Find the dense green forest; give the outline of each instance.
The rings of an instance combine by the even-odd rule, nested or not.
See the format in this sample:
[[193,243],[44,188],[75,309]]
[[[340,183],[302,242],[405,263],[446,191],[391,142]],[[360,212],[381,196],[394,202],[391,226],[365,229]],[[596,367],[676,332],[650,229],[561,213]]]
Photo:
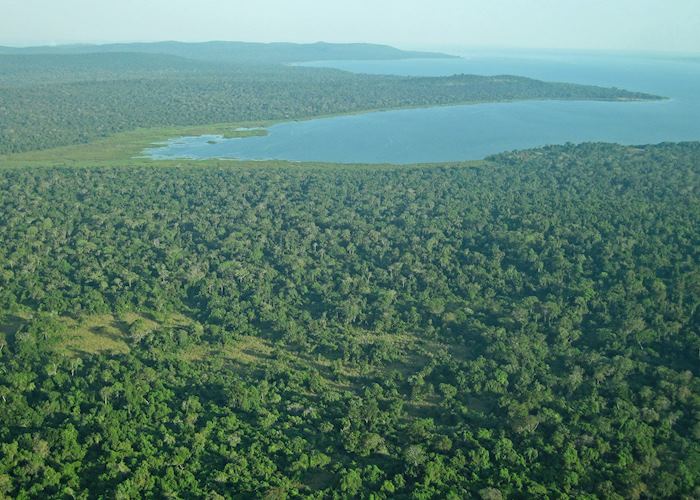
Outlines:
[[699,498],[700,489],[700,142],[637,147],[597,144],[559,146],[497,155],[477,164],[413,167],[356,167],[210,162],[190,166],[30,167],[0,169],[0,429],[0,496],[19,498],[167,497],[311,498]]
[[[659,99],[652,95],[612,88],[548,82],[513,76],[491,76],[457,75],[439,78],[360,75],[329,69],[294,67],[279,64],[276,57],[260,57],[255,64],[232,61],[225,54],[213,59],[182,57],[192,51],[200,53],[201,47],[166,54],[109,52],[80,54],[28,53],[26,48],[17,54],[0,55],[0,155],[90,142],[94,139],[144,127],[188,126],[230,122],[298,119],[322,115],[401,107],[529,99],[575,99],[620,100]],[[320,57],[312,45],[297,50]],[[145,44],[151,50],[165,50],[161,44]],[[137,51],[141,45],[117,47]],[[392,55],[378,49],[375,57]],[[371,52],[370,46],[360,53]],[[349,50],[348,57],[356,53]]]
[[566,145],[497,155],[480,162],[410,167],[178,161],[160,163],[131,157],[169,130],[233,134],[239,125],[376,109],[524,99],[645,100],[660,97],[620,89],[537,81],[523,77],[458,75],[437,78],[364,75],[287,64],[320,59],[387,59],[447,56],[361,44],[166,43],[0,49],[0,155],[0,223],[0,498],[514,498],[699,498],[700,487],[700,143],[629,147],[602,144]]

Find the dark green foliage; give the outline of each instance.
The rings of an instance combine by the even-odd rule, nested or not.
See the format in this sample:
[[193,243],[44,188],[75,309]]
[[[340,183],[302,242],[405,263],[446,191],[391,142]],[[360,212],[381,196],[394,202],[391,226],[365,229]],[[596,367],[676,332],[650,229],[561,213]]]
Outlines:
[[[654,497],[691,498],[699,496],[700,439],[700,143],[633,148],[599,144],[555,147],[497,155],[480,167],[363,168],[234,166],[197,168],[29,168],[0,170],[0,308],[37,311],[25,334],[7,334],[0,358],[0,494],[16,497],[116,496],[359,497],[367,498]],[[144,322],[127,325],[133,340],[130,354],[85,356],[81,363],[59,354],[50,340],[61,334],[56,317],[108,311],[180,312],[197,321],[190,327],[149,329]],[[245,335],[263,339],[274,347],[268,357],[246,366],[228,355]],[[211,355],[189,361],[186,355],[193,346],[207,346]]]

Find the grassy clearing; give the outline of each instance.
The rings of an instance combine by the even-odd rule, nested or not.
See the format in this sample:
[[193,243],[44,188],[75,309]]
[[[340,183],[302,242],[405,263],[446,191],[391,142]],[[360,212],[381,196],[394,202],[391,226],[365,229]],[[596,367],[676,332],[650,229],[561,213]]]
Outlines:
[[154,330],[161,326],[175,326],[185,324],[189,321],[181,315],[177,314],[168,315],[163,321],[158,321],[147,315],[130,312],[117,316],[110,314],[86,316],[77,321],[69,318],[62,318],[66,325],[66,333],[60,344],[58,351],[68,355],[80,355],[105,353],[122,354],[130,351],[129,326],[137,320],[141,320],[148,329]]
[[[107,165],[117,162],[121,164],[125,161],[160,165],[174,163],[170,161],[153,160],[141,157],[144,150],[169,139],[185,136],[220,135],[226,138],[240,138],[267,134],[265,127],[268,123],[227,123],[185,127],[144,128],[117,134],[84,144],[65,146],[50,149],[0,156],[0,164],[11,165],[27,165],[38,164],[46,166],[65,165],[77,166],[90,165]],[[237,130],[242,128],[251,128],[254,130]]]
[[[141,320],[147,329],[154,330],[160,327],[171,327],[187,325],[191,321],[184,316],[176,313],[170,314],[161,319],[157,319],[145,314],[128,313],[118,316],[110,314],[94,315],[86,316],[77,320],[69,317],[62,317],[58,319],[62,325],[60,339],[56,344],[56,351],[69,357],[108,353],[113,354],[124,354],[130,351],[129,326],[137,320]],[[0,317],[0,344],[7,343],[9,339],[29,324],[32,319],[32,314],[20,312]]]
[[360,395],[368,383],[385,376],[387,370],[395,370],[401,373],[412,374],[419,370],[428,362],[428,358],[417,353],[419,339],[408,335],[372,335],[367,332],[358,330],[357,338],[361,344],[371,344],[381,342],[397,352],[399,359],[387,364],[383,367],[360,364],[340,359],[333,359],[319,353],[310,353],[275,345],[267,339],[253,336],[239,336],[231,345],[221,346],[202,344],[188,347],[177,353],[181,360],[192,362],[200,362],[207,359],[222,358],[231,365],[234,370],[255,371],[267,365],[279,364],[289,370],[316,373],[325,388],[341,391],[349,391]]
[[[424,353],[426,346],[423,340],[410,334],[393,334],[377,335],[358,328],[354,335],[359,344],[366,345],[379,343],[397,354],[395,359],[380,366],[373,367],[316,353],[285,349],[264,338],[252,336],[239,336],[229,345],[220,346],[204,342],[161,354],[174,356],[186,362],[197,363],[212,359],[222,359],[235,371],[255,372],[274,363],[289,369],[315,374],[323,387],[338,391],[347,391],[361,394],[368,383],[377,380],[388,372],[397,372],[407,376],[417,372],[430,361]],[[130,325],[139,320],[145,330],[180,327],[191,324],[192,320],[179,313],[170,313],[157,317],[149,314],[131,312],[118,315],[111,314],[91,315],[76,319],[65,317],[58,318],[63,325],[59,339],[54,345],[57,353],[69,358],[103,354],[127,354],[134,342],[129,333]],[[30,313],[17,313],[0,318],[0,344],[4,344],[33,319]],[[419,413],[429,411],[433,407],[429,405],[425,408],[415,408],[411,410]]]
[[112,315],[98,315],[86,317],[80,321],[65,318],[67,332],[63,340],[58,347],[58,351],[69,356],[104,353],[123,354],[129,352],[128,337],[128,324]]
[[182,359],[189,361],[202,361],[210,357],[221,356],[229,360],[246,367],[254,367],[272,357],[273,347],[267,340],[251,336],[243,336],[236,339],[234,345],[222,346],[214,346],[210,344],[200,344],[188,347],[179,353]]

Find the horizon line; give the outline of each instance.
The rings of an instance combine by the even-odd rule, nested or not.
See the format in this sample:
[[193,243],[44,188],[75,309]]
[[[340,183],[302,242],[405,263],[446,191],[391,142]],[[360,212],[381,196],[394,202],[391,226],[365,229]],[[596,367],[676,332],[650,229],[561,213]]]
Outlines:
[[194,45],[212,43],[241,43],[267,45],[276,44],[307,45],[321,44],[336,45],[382,45],[406,51],[430,51],[456,49],[463,50],[487,50],[528,51],[565,51],[578,52],[636,54],[691,55],[700,55],[700,50],[695,51],[660,49],[649,49],[567,47],[519,46],[482,45],[468,44],[463,45],[451,43],[441,44],[413,42],[391,42],[357,41],[330,42],[322,40],[306,42],[279,40],[273,41],[258,41],[213,39],[190,41],[171,39],[160,39],[156,40],[102,41],[67,41],[63,42],[45,41],[22,42],[10,41],[0,41],[0,46],[17,49],[44,48],[54,48],[84,46],[91,46],[95,47],[115,45],[177,43]]

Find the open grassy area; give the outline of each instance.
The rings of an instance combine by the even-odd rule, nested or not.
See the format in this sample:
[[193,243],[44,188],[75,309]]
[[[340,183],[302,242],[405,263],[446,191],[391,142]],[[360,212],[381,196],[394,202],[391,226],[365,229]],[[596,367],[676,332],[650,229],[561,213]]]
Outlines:
[[169,139],[185,136],[212,135],[220,135],[226,138],[239,138],[264,135],[268,132],[264,128],[269,123],[258,122],[240,124],[226,123],[186,127],[145,128],[120,133],[84,144],[66,146],[9,155],[0,156],[0,165],[17,166],[39,165],[44,166],[102,166],[118,164],[122,166],[126,160],[131,164],[141,164],[145,163],[163,165],[181,164],[181,161],[155,161],[143,156],[144,150]]
[[[378,381],[390,372],[405,378],[417,373],[429,360],[433,353],[446,350],[446,346],[436,344],[411,334],[373,335],[359,329],[351,335],[361,345],[383,345],[395,354],[394,359],[378,365],[360,364],[346,359],[336,358],[335,354],[325,354],[280,348],[271,340],[250,335],[237,336],[234,341],[226,345],[217,345],[206,342],[197,343],[172,351],[159,353],[190,363],[198,363],[217,358],[224,361],[234,372],[257,373],[270,365],[277,364],[296,371],[309,373],[318,385],[331,389],[361,394],[369,381]],[[67,358],[83,357],[104,354],[127,354],[135,345],[130,333],[130,326],[138,321],[148,331],[160,330],[164,332],[171,328],[185,327],[193,321],[180,313],[169,313],[157,318],[149,314],[130,312],[118,315],[110,314],[87,315],[77,319],[69,317],[58,317],[60,334],[52,343],[54,351]],[[0,345],[6,345],[14,335],[27,330],[34,318],[30,312],[20,312],[3,316],[0,320]],[[419,414],[429,410],[419,405],[408,410]]]
[[[106,353],[121,354],[129,352],[130,348],[129,328],[135,321],[140,320],[147,329],[154,330],[161,327],[173,327],[187,325],[191,320],[180,314],[173,313],[158,321],[149,315],[130,312],[118,316],[111,314],[87,315],[76,319],[64,316],[58,317],[56,321],[61,326],[57,328],[60,332],[58,342],[53,343],[56,351],[69,357],[81,356]],[[28,312],[17,312],[0,317],[0,344],[7,342],[9,338],[28,329],[33,319],[33,315]]]
[[118,319],[112,315],[99,315],[95,316],[89,316],[78,321],[66,319],[68,329],[65,338],[58,346],[59,351],[69,356],[104,353],[111,353],[115,354],[128,352],[129,348],[127,335],[128,331],[128,325],[125,321]]
[[[168,313],[159,318],[146,314],[129,312],[118,315],[110,314],[87,315],[76,319],[64,316],[57,318],[60,328],[60,341],[54,344],[56,351],[70,357],[107,353],[119,354],[128,353],[134,340],[129,335],[130,326],[139,320],[147,331],[188,326],[193,321],[181,313]],[[371,370],[363,372],[357,364],[340,359],[335,360],[319,353],[281,350],[270,340],[250,335],[242,335],[230,344],[221,346],[203,342],[179,350],[176,355],[185,361],[198,362],[211,357],[220,356],[242,368],[253,370],[274,359],[284,358],[286,363],[313,368],[321,377],[331,381],[344,381],[339,385],[344,385],[351,381],[371,374]],[[352,336],[361,345],[381,344],[396,354],[396,359],[386,365],[388,369],[398,371],[405,375],[414,371],[412,367],[424,365],[427,360],[424,352],[437,352],[440,347],[416,336],[408,334],[374,335],[359,329]],[[28,328],[34,316],[28,312],[17,312],[0,317],[0,343],[6,343],[8,338]]]

